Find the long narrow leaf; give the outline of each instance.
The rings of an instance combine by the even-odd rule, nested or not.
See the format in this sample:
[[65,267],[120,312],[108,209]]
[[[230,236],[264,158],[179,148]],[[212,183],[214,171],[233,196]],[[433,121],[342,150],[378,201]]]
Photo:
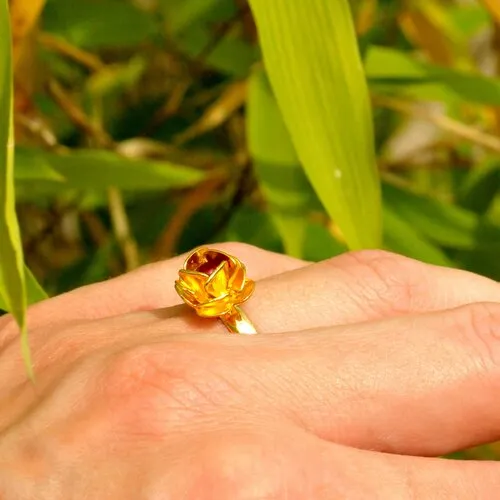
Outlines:
[[425,83],[432,82],[442,85],[457,96],[464,100],[481,104],[500,106],[500,80],[476,73],[447,68],[436,65],[421,63],[403,51],[391,48],[372,46],[368,52],[365,64],[366,73],[371,85],[375,86],[381,83],[388,87],[389,82],[395,89],[399,86],[402,91],[406,91],[407,83]]
[[110,151],[94,150],[73,150],[67,154],[58,154],[33,148],[17,148],[15,156],[16,160],[16,179],[21,180],[42,180],[64,187],[84,189],[105,189],[111,186],[127,190],[159,190],[167,188],[180,188],[196,184],[206,177],[206,172],[181,165],[177,165],[169,162],[144,159],[129,159]]
[[381,239],[381,211],[379,179],[374,156],[372,119],[366,83],[358,49],[348,0],[315,0],[291,2],[287,0],[250,0],[260,37],[266,70],[299,158],[310,181],[327,212],[340,228],[350,248],[379,247]]
[[445,203],[428,196],[422,195],[388,184],[384,184],[383,188],[385,206],[391,209],[429,240],[448,248],[472,248],[476,243],[476,232],[478,228],[479,220],[475,214],[457,206]]
[[414,227],[389,206],[385,204],[383,213],[384,221],[384,240],[386,248],[392,251],[432,264],[450,267],[453,267],[453,264],[439,247],[427,240],[425,236],[417,232]]
[[303,255],[308,213],[315,195],[298,159],[288,132],[264,71],[256,69],[250,79],[247,107],[247,133],[250,153],[253,161],[253,165],[263,194],[267,201],[272,219],[282,239],[287,254],[301,258]]
[[27,336],[25,316],[27,305],[22,246],[17,219],[15,211],[13,157],[14,144],[12,115],[13,111],[12,86],[12,54],[9,16],[7,0],[0,0],[0,54],[0,273],[4,288],[2,296],[6,302],[8,309],[13,315],[18,323],[21,331],[22,351],[29,375],[33,376]]
[[[27,298],[27,302],[29,305],[46,299],[48,297],[46,293],[36,279],[30,270],[27,266],[24,267],[25,275]],[[2,281],[0,281],[0,311],[8,311],[9,307],[7,301],[4,297],[5,291],[5,287]]]

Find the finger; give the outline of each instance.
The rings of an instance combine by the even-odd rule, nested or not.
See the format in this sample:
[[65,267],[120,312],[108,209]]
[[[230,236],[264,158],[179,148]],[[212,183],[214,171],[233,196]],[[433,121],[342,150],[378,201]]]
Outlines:
[[437,500],[445,499],[462,500],[492,500],[497,497],[500,486],[500,464],[495,462],[463,461],[434,458],[398,456],[362,450],[335,445],[319,446],[315,456],[310,459],[318,471],[314,483],[319,494],[314,495],[314,499],[325,500],[335,498],[344,498],[364,500],[404,500],[408,499]]
[[[244,394],[260,389],[261,405],[275,408],[301,423],[309,430],[326,439],[359,447],[400,453],[436,456],[468,447],[500,439],[500,303],[477,303],[451,310],[317,330],[306,335],[302,332],[290,334],[258,335],[249,339],[242,336],[220,337],[227,351],[218,362],[215,353],[203,351],[222,378],[231,375],[231,382]],[[235,344],[244,348],[239,355]]]
[[[136,311],[153,309],[170,306],[180,301],[173,285],[179,271],[187,255],[185,254],[168,260],[144,266],[136,270],[105,282],[89,285],[37,304],[30,308],[29,314],[30,326],[39,326],[49,323],[54,323],[62,319],[96,319]],[[212,246],[238,256],[246,264],[250,278],[258,279],[299,268],[308,264],[303,261],[283,255],[267,251],[243,243],[220,243]],[[11,321],[11,317],[1,317],[0,322],[0,329]]]
[[[447,309],[473,302],[488,301],[500,301],[500,284],[481,276],[465,271],[429,265],[384,251],[363,251],[349,253],[321,262],[270,277],[259,282],[252,297],[243,307],[260,332],[282,332],[358,322],[419,312]],[[176,321],[170,321],[169,326],[171,332],[202,331],[224,331],[217,321],[198,320],[186,307],[173,311],[165,311],[163,317],[179,316]]]
[[329,260],[266,279],[258,285],[254,297],[245,306],[246,311],[262,330],[274,332],[307,329],[335,324],[344,324],[412,313],[446,309],[481,301],[500,301],[500,283],[466,271],[430,265],[388,252],[371,250],[347,253]]

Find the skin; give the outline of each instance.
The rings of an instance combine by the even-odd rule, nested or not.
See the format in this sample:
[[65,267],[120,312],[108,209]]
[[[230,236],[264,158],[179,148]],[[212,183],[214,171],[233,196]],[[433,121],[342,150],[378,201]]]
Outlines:
[[243,306],[262,334],[254,336],[229,335],[218,321],[197,318],[178,298],[172,286],[184,257],[150,265],[116,279],[82,288],[33,306],[27,315],[37,385],[29,383],[21,358],[17,331],[11,317],[0,317],[0,496],[1,500],[142,499],[230,500],[313,499],[426,499],[495,499],[500,485],[500,464],[494,462],[456,461],[436,457],[459,449],[500,439],[500,283],[462,271],[431,266],[385,252],[369,251],[349,253],[315,265],[240,244],[213,245],[245,261],[250,277],[258,280],[255,295]]

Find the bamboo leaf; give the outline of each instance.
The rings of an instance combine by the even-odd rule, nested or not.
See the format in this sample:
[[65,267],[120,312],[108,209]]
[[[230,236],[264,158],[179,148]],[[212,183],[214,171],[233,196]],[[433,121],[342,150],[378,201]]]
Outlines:
[[303,256],[307,216],[312,202],[315,198],[314,192],[301,166],[265,73],[260,68],[251,73],[247,106],[247,133],[250,153],[255,171],[263,194],[268,204],[273,221],[283,241],[285,252],[299,258]]
[[371,85],[381,84],[386,86],[391,83],[405,92],[408,83],[417,83],[426,84],[431,82],[443,85],[448,91],[452,91],[455,95],[465,100],[482,104],[500,106],[500,80],[469,71],[463,71],[419,62],[403,51],[390,48],[372,46],[368,52],[365,64],[366,73]]
[[[24,177],[32,179],[39,172],[46,172],[45,184],[53,183],[58,190],[65,187],[72,188],[98,190],[106,189],[111,186],[127,190],[159,190],[167,188],[181,188],[196,184],[206,177],[206,173],[200,170],[164,161],[155,161],[147,159],[129,159],[111,151],[99,150],[72,150],[66,154],[57,154],[32,148],[16,148],[16,169],[23,172]],[[53,178],[48,177],[49,172],[55,172],[57,177]]]
[[381,238],[381,212],[379,180],[374,155],[372,118],[366,83],[358,49],[348,0],[311,0],[307,2],[291,2],[287,0],[250,0],[259,33],[265,63],[269,78],[300,161],[313,187],[327,212],[340,228],[350,248],[379,247]]
[[383,213],[384,219],[384,240],[386,248],[392,251],[432,264],[453,267],[452,261],[435,245],[428,241],[426,237],[416,231],[412,225],[397,213],[392,207],[385,205]]
[[167,28],[171,35],[177,36],[184,31],[188,30],[194,24],[218,22],[222,18],[228,18],[235,15],[236,11],[234,2],[231,0],[159,0],[160,8],[165,18]]
[[472,248],[476,243],[476,232],[478,228],[479,220],[475,214],[459,207],[445,203],[427,196],[414,193],[408,190],[404,190],[388,184],[384,184],[384,197],[385,205],[398,215],[429,240],[448,248]]
[[30,305],[37,302],[47,299],[48,295],[39,283],[29,268],[25,265],[25,274],[27,293],[27,300]]
[[227,241],[237,241],[249,243],[264,249],[270,250],[276,252],[283,252],[283,248],[282,241],[278,235],[275,227],[268,212],[258,210],[251,206],[245,204],[236,209],[222,235],[223,239]]
[[318,262],[341,254],[347,251],[347,249],[344,244],[340,243],[324,225],[318,223],[310,222],[307,225],[305,233],[306,233],[304,253],[303,258],[308,261]]
[[457,201],[461,206],[478,214],[483,215],[488,211],[498,193],[500,193],[500,164],[498,159],[494,158],[475,168],[470,171],[464,181],[457,194]]
[[12,54],[9,15],[7,0],[0,0],[0,55],[0,280],[3,284],[2,298],[6,302],[7,308],[13,315],[17,322],[21,332],[22,352],[30,377],[33,377],[32,367],[27,336],[26,321],[26,312],[27,304],[22,245],[15,209],[13,152],[14,148],[13,123],[12,72]]
[[[44,300],[48,297],[46,293],[36,279],[30,270],[26,265],[24,269],[25,273],[25,277],[27,294],[27,304],[32,304]],[[4,283],[0,281],[0,310],[9,311],[9,307],[5,298],[4,300],[5,290]]]
[[[223,25],[233,19],[237,13],[236,6],[234,0],[159,0],[159,6],[165,20],[166,28],[180,50],[194,58],[199,57],[212,42],[214,37],[213,27]],[[227,74],[240,77],[247,77],[250,67],[258,58],[258,49],[247,42],[233,30],[229,30],[203,58],[205,64]]]
[[133,5],[133,3],[120,0],[87,0],[83,1],[49,0],[43,12],[43,25],[45,30],[59,36],[67,42],[76,46],[91,49],[119,46],[124,47],[130,47],[143,42],[155,34],[157,30],[157,25],[153,16]]

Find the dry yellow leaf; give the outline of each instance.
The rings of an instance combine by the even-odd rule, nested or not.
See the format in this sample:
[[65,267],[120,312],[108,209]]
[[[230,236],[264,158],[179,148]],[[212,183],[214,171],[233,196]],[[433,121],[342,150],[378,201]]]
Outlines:
[[402,29],[405,34],[414,44],[422,49],[429,57],[434,62],[441,65],[448,66],[453,62],[453,53],[450,42],[439,26],[433,23],[431,19],[418,9],[411,9],[401,13],[399,17],[399,22]]
[[176,144],[182,144],[196,137],[212,130],[218,127],[228,120],[231,115],[244,105],[247,93],[247,80],[237,80],[228,85],[217,99],[205,112],[200,119],[176,137]]
[[360,36],[368,32],[374,24],[377,12],[378,4],[378,0],[362,0],[357,8],[356,16],[355,21],[356,33]]
[[23,52],[23,46],[25,41],[35,25],[45,3],[45,0],[9,0],[12,30],[13,50],[13,56],[14,66],[15,68]]
[[497,0],[482,0],[482,2],[488,10],[492,15],[496,21],[496,22],[500,24],[500,2]]

